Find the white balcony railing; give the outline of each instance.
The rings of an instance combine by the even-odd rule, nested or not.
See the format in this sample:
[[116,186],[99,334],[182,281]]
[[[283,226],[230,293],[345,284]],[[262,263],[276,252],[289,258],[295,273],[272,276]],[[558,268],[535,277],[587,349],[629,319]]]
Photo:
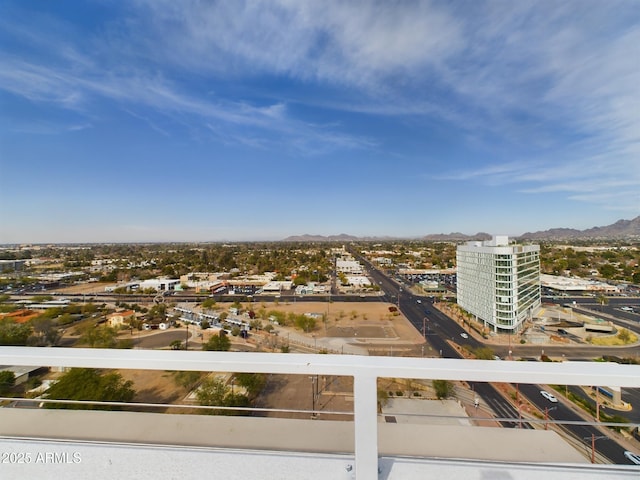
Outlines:
[[434,379],[457,381],[521,383],[525,384],[602,385],[635,388],[640,387],[640,366],[592,362],[575,362],[555,363],[388,357],[260,353],[181,351],[79,349],[15,347],[0,347],[0,364],[4,365],[128,369],[237,372],[285,374],[351,376],[354,380],[354,411],[355,471],[358,480],[378,478],[377,378]]

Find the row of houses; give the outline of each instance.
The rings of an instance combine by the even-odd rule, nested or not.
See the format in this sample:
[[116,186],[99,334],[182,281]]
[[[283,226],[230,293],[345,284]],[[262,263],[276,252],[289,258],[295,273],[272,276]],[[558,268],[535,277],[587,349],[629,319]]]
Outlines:
[[212,312],[207,312],[195,310],[185,307],[176,306],[172,309],[179,317],[182,322],[199,326],[206,322],[212,327],[223,328],[223,323],[228,325],[237,326],[243,330],[249,331],[251,328],[248,320],[239,316],[239,312],[238,309],[231,308],[230,313],[236,316],[230,316],[221,321],[219,314]]

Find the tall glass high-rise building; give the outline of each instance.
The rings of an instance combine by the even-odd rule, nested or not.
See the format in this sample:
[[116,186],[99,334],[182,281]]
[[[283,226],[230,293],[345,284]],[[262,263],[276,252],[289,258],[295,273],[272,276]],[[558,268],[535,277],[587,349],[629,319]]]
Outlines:
[[460,306],[496,331],[518,331],[526,319],[530,317],[533,311],[541,305],[539,245],[509,245],[508,236],[494,236],[492,240],[481,242],[473,241],[457,247],[457,301]]

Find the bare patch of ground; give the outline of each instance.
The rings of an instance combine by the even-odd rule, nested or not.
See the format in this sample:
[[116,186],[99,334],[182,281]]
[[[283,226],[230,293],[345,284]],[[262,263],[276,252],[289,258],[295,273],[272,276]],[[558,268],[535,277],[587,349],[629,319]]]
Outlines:
[[[314,302],[298,302],[294,303],[263,303],[245,304],[245,309],[253,309],[257,314],[262,309],[298,313],[315,313],[325,315],[326,323],[319,319],[314,332],[305,333],[292,327],[282,329],[307,338],[312,346],[314,339],[342,340],[366,348],[371,353],[388,355],[390,351],[395,355],[420,355],[420,348],[425,342],[419,331],[403,316],[389,311],[390,304],[371,302],[328,303]],[[352,419],[350,415],[339,415],[326,413],[330,411],[353,412],[353,386],[351,378],[322,376],[312,379],[306,375],[270,375],[265,389],[259,397],[257,407],[310,410],[314,401],[321,419]],[[173,372],[163,371],[131,370],[119,370],[125,380],[131,380],[136,394],[134,402],[165,404],[185,404],[188,391],[175,383]],[[191,332],[189,343],[190,349],[200,349],[202,344],[213,331]],[[233,337],[233,350],[256,350],[256,344]],[[159,408],[151,411],[165,411],[173,413],[196,413],[188,409],[169,408],[165,409]],[[289,417],[309,418],[309,414],[284,414]],[[228,308],[229,304],[217,304],[218,311]],[[199,338],[198,333],[203,333],[205,337]],[[281,333],[280,340],[286,338]]]
[[394,341],[402,344],[421,345],[425,343],[421,334],[405,317],[397,312],[390,312],[389,307],[395,307],[391,304],[378,302],[334,302],[330,303],[312,302],[284,303],[266,303],[254,304],[253,308],[257,313],[263,308],[268,311],[274,310],[299,314],[310,313],[326,316],[326,325],[319,319],[315,331],[307,335],[311,338],[313,336],[320,338],[327,337],[351,339],[361,345],[370,344],[374,347],[381,343],[386,345]]
[[[165,371],[139,370],[120,370],[119,372],[125,380],[131,380],[136,394],[133,401],[138,402],[162,404],[178,403],[182,403],[182,400],[187,393],[184,388],[175,384],[173,373]],[[158,412],[158,409],[153,410]]]
[[76,294],[83,294],[104,293],[106,287],[110,286],[114,286],[116,284],[102,283],[85,283],[56,289],[59,292],[63,294],[75,295]]

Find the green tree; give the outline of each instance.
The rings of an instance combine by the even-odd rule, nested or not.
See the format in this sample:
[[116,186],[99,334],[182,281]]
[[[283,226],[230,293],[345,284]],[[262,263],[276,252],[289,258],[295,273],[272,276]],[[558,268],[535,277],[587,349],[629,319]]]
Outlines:
[[29,337],[28,342],[30,345],[39,346],[55,346],[61,337],[60,331],[53,320],[46,318],[37,318],[32,320],[31,324],[33,328],[33,335]]
[[607,279],[611,279],[616,273],[616,269],[613,265],[609,264],[605,264],[599,267],[599,271],[601,276]]
[[[249,398],[245,395],[233,392],[221,379],[214,377],[209,377],[203,381],[196,393],[196,398],[199,405],[206,406],[244,407],[250,406]],[[236,415],[241,414],[241,412],[230,410],[213,410],[207,410],[207,414],[222,415]]]
[[609,303],[609,299],[603,294],[599,294],[597,298],[598,303],[603,307]]
[[9,319],[2,319],[0,322],[0,345],[11,346],[23,346],[27,344],[27,341],[32,332],[32,326],[26,323],[21,324]]
[[272,310],[268,312],[267,320],[268,319],[272,318],[276,321],[277,321],[279,325],[286,325],[287,321],[285,312],[274,310]]
[[631,337],[630,331],[624,328],[621,328],[619,331],[617,336],[622,342],[627,343],[630,341]]
[[264,387],[266,383],[266,375],[258,373],[236,373],[234,377],[238,384],[239,385],[245,388],[251,397],[255,397],[261,392]]
[[101,325],[103,326],[90,327],[82,334],[79,340],[80,344],[86,344],[91,348],[114,348],[118,345],[117,338],[117,330],[106,325]]
[[219,334],[217,335],[212,335],[207,342],[203,344],[203,350],[210,351],[227,351],[230,349],[231,343],[229,339],[226,334]]
[[262,329],[262,323],[261,321],[256,319],[257,320],[252,320],[250,323],[250,327],[253,331],[254,330],[258,331]]
[[149,319],[156,319],[165,320],[167,312],[167,305],[163,303],[159,304],[155,304],[149,311],[147,315]]
[[203,374],[201,372],[189,371],[178,371],[174,373],[174,380],[177,385],[182,387],[187,390],[191,390],[200,380]]
[[209,310],[213,309],[216,305],[216,301],[212,298],[209,298],[205,300],[201,303],[202,309]]
[[[225,396],[231,392],[221,379],[214,377],[209,377],[202,382],[196,393],[196,399],[199,405],[206,406],[224,406]],[[207,413],[212,414],[218,414],[221,412],[217,410],[207,410]]]
[[450,381],[446,380],[433,380],[432,383],[435,390],[436,395],[438,399],[442,399],[447,398],[452,396],[453,392],[453,385]]
[[[249,398],[245,395],[237,393],[231,393],[227,394],[224,399],[224,405],[228,407],[250,407],[250,402]],[[243,411],[226,410],[221,412],[224,415],[244,415]]]
[[97,312],[98,310],[98,306],[91,302],[88,302],[82,306],[82,313],[86,315],[89,315]]
[[58,326],[62,326],[67,325],[73,323],[74,320],[71,314],[67,313],[64,313],[57,318],[56,322]]
[[389,395],[388,393],[385,389],[379,388],[377,390],[377,400],[379,412],[381,413],[383,408],[387,405],[389,400]]
[[301,329],[307,333],[315,329],[316,325],[316,321],[315,319],[303,314],[304,315],[296,315],[295,319],[295,323],[296,327]]
[[473,350],[473,352],[477,359],[489,360],[493,360],[494,359],[495,353],[491,348],[487,347],[478,347]]
[[0,371],[0,394],[4,394],[8,392],[15,384],[15,376],[14,372],[8,371]]
[[[118,372],[104,373],[97,369],[85,368],[73,368],[60,377],[58,381],[50,387],[46,394],[47,399],[96,401],[111,402],[131,402],[136,392],[132,389],[133,382],[124,380]],[[46,403],[45,408],[88,409],[113,410],[121,408],[119,407],[99,405],[69,404]]]

